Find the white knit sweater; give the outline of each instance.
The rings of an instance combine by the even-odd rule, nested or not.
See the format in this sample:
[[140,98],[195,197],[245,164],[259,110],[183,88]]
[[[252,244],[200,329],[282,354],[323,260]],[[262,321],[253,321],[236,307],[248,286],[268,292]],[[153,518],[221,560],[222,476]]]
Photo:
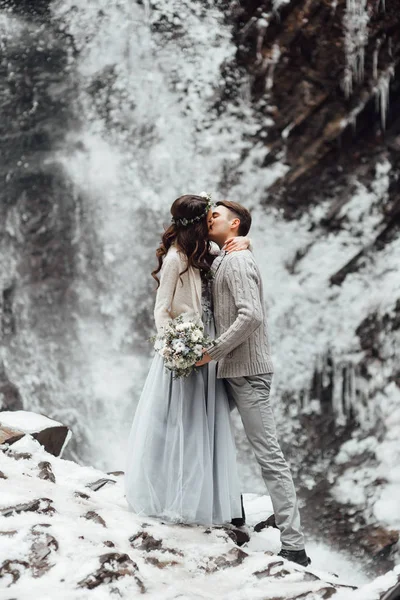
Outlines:
[[159,334],[168,321],[182,314],[192,315],[194,319],[201,320],[202,309],[201,302],[202,290],[200,272],[198,269],[191,267],[184,273],[180,275],[187,267],[187,260],[184,254],[178,251],[177,246],[171,246],[165,256],[159,276],[160,280],[160,285],[157,292],[154,315],[157,330]]

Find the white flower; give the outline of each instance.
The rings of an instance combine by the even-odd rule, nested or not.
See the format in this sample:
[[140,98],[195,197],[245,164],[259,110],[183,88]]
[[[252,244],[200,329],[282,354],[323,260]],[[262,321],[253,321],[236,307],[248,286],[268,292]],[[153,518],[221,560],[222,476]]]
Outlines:
[[184,343],[180,340],[173,340],[172,345],[172,346],[176,353],[184,352],[185,348],[186,348]]
[[202,335],[201,331],[197,330],[194,330],[191,335],[191,338],[192,342],[196,342],[202,339],[203,335]]
[[156,338],[154,345],[154,349],[157,351],[159,351],[163,348],[164,344],[164,339],[162,338]]
[[186,328],[186,324],[184,323],[180,323],[175,326],[176,331],[184,331]]

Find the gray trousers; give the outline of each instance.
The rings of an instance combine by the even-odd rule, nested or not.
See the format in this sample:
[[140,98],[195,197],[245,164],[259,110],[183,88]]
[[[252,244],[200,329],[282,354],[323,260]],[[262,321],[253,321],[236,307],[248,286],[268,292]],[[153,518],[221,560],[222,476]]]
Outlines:
[[272,502],[277,526],[281,533],[282,548],[290,550],[299,550],[304,548],[304,538],[301,528],[297,498],[290,470],[281,450],[277,437],[274,418],[269,398],[272,378],[272,373],[252,376],[230,378],[224,379],[230,400],[236,404],[242,420],[246,434],[261,468],[262,475]]

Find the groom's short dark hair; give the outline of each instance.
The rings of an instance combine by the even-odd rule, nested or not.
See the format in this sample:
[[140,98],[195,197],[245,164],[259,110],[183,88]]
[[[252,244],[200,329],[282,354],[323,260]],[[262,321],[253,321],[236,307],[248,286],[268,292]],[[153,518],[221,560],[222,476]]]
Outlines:
[[223,206],[227,208],[234,216],[240,219],[240,225],[238,230],[238,234],[242,236],[246,236],[250,229],[252,220],[250,212],[246,208],[240,204],[232,201],[223,200],[216,202],[217,206]]

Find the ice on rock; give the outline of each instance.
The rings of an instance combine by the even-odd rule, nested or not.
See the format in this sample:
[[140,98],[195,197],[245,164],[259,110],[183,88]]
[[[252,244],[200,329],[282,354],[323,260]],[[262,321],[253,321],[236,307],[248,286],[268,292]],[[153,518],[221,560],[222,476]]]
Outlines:
[[278,12],[284,5],[289,4],[291,0],[273,0],[272,5],[273,3],[273,10],[274,12]]
[[344,90],[347,97],[351,95],[354,81],[358,83],[362,82],[364,75],[364,57],[365,47],[368,41],[368,25],[369,21],[368,0],[347,0],[346,5],[346,11],[344,16],[345,52],[346,64],[343,85]]

